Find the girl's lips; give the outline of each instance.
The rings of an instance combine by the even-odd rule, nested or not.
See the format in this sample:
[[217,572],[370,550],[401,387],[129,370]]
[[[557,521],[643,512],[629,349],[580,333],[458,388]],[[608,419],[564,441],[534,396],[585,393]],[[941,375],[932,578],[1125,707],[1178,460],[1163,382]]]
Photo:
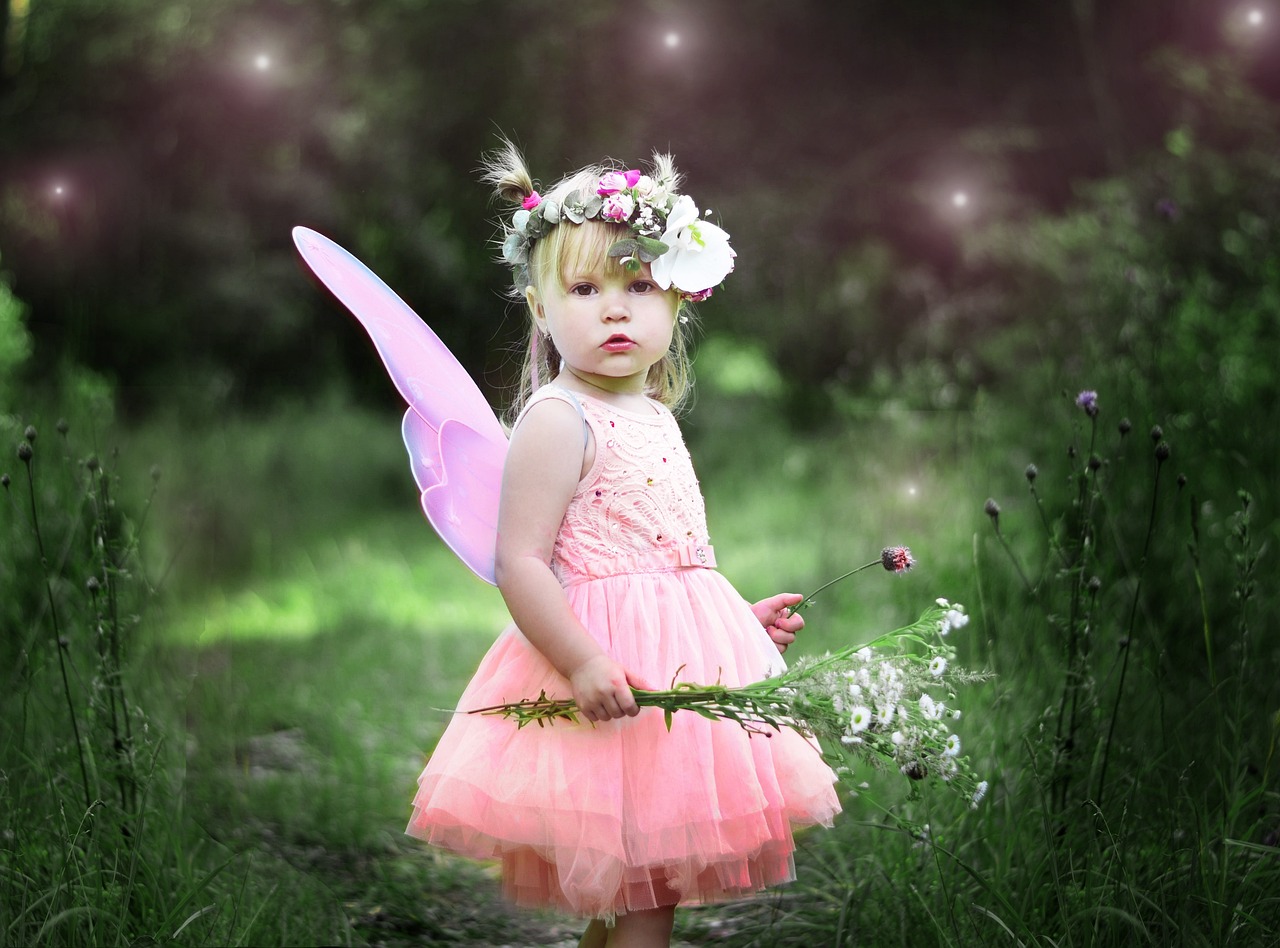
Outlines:
[[606,342],[602,344],[601,348],[609,352],[618,352],[627,351],[635,347],[636,343],[629,338],[623,335],[616,335],[609,338]]

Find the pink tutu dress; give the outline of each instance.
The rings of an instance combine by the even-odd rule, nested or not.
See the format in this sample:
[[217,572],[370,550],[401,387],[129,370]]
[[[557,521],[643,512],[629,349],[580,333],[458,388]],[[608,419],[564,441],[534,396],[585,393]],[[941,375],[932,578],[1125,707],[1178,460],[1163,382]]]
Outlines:
[[[609,918],[626,912],[739,897],[794,878],[792,825],[829,824],[839,809],[833,774],[814,745],[789,729],[753,737],[732,721],[711,721],[691,712],[676,713],[669,733],[660,709],[647,708],[633,718],[521,728],[499,716],[458,713],[452,718],[421,776],[407,833],[460,854],[501,861],[505,893],[520,905],[551,905],[584,916]],[[657,688],[677,680],[738,686],[784,667],[776,648],[746,602],[716,570],[699,486],[675,418],[656,401],[645,414],[619,410],[597,399],[570,394],[552,384],[534,398],[562,398],[580,409],[596,440],[596,458],[568,506],[554,548],[552,566],[577,617],[616,662]],[[487,653],[458,703],[461,712],[537,696],[572,697],[568,683],[514,626],[509,626]]]

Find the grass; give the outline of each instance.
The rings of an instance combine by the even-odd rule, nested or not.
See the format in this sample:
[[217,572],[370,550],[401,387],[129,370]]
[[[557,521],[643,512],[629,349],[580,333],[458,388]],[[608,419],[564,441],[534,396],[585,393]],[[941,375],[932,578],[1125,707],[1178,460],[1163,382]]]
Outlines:
[[[921,565],[906,577],[868,574],[831,589],[810,611],[798,650],[821,652],[909,620],[937,595],[965,602],[974,618],[960,643],[964,663],[994,669],[996,677],[959,695],[961,737],[994,789],[977,812],[937,795],[912,796],[893,774],[869,774],[834,829],[801,836],[797,883],[746,903],[681,911],[677,934],[686,944],[773,945],[1268,945],[1280,931],[1280,802],[1275,793],[1274,568],[1265,554],[1277,527],[1262,494],[1245,513],[1232,485],[1214,471],[1190,470],[1194,488],[1177,489],[1170,465],[1153,495],[1147,443],[1108,435],[1087,531],[1064,443],[1088,438],[1087,419],[1052,403],[1030,429],[1021,412],[851,410],[839,434],[797,436],[764,405],[706,399],[688,423],[721,568],[749,598],[785,588],[804,593],[890,544],[911,546]],[[55,612],[68,630],[93,628],[96,601],[78,592],[93,561],[84,460],[68,442],[64,469],[37,468],[37,499],[57,569],[39,566],[17,468],[7,498],[5,576],[23,577],[22,594],[0,607],[29,650],[31,671],[5,697],[5,730],[1,784],[0,943],[116,944],[147,939],[197,944],[444,943],[481,945],[571,942],[576,923],[553,914],[516,913],[499,900],[493,869],[425,850],[401,837],[415,778],[476,662],[506,619],[499,597],[452,560],[415,511],[392,420],[328,405],[322,419],[297,407],[193,439],[163,425],[139,435],[116,465],[130,516],[120,519],[122,615],[140,615],[116,632],[127,656],[116,674],[92,638],[75,631],[61,651],[49,626]],[[108,736],[102,695],[124,695],[136,736],[122,759]],[[153,459],[165,470],[151,520],[139,530]],[[1036,460],[1044,520],[1022,474]],[[122,772],[138,792],[127,807],[112,788]],[[998,497],[1000,535],[982,509],[985,496]],[[68,706],[85,733],[70,736]],[[64,686],[57,656],[71,661]]]

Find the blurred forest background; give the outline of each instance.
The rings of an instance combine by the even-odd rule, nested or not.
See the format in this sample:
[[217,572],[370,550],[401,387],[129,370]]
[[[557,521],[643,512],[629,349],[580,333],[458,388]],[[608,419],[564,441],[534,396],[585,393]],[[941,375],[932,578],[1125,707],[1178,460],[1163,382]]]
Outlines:
[[[544,182],[605,155],[633,164],[670,149],[692,195],[731,232],[739,263],[727,286],[699,308],[698,399],[685,424],[727,570],[746,593],[809,588],[890,543],[911,543],[927,585],[842,591],[818,645],[903,619],[937,594],[965,598],[982,629],[967,660],[998,672],[976,706],[1000,721],[967,738],[1001,801],[921,864],[918,812],[899,849],[825,848],[802,866],[795,916],[742,913],[682,921],[683,938],[785,945],[776,918],[789,917],[799,943],[969,944],[1014,935],[1023,943],[1148,943],[1268,944],[1280,929],[1276,863],[1277,597],[1280,311],[1280,6],[1224,0],[640,0],[0,0],[0,410],[7,517],[0,524],[0,665],[5,666],[3,945],[40,938],[89,944],[159,938],[214,943],[545,942],[496,908],[462,911],[488,876],[403,846],[394,830],[441,721],[404,723],[413,706],[448,707],[504,617],[498,599],[467,581],[421,524],[398,438],[399,402],[362,330],[305,272],[289,238],[294,224],[312,226],[357,254],[435,328],[499,407],[510,392],[524,325],[495,258],[496,209],[474,170],[501,133],[513,137]],[[136,820],[153,805],[164,811],[165,842],[147,851]],[[915,922],[867,906],[923,899]],[[853,831],[890,823],[849,803]],[[1072,405],[1083,389],[1100,393],[1096,419]]]

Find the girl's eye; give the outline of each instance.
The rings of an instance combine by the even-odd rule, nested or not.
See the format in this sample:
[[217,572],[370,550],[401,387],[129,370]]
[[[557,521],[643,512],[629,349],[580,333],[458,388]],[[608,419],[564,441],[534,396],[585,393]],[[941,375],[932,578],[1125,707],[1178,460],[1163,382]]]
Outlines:
[[595,291],[595,287],[590,284],[582,283],[571,287],[569,291],[570,295],[585,297],[591,296]]
[[632,283],[630,288],[633,293],[646,294],[656,290],[656,285],[650,281],[644,280],[639,280]]

